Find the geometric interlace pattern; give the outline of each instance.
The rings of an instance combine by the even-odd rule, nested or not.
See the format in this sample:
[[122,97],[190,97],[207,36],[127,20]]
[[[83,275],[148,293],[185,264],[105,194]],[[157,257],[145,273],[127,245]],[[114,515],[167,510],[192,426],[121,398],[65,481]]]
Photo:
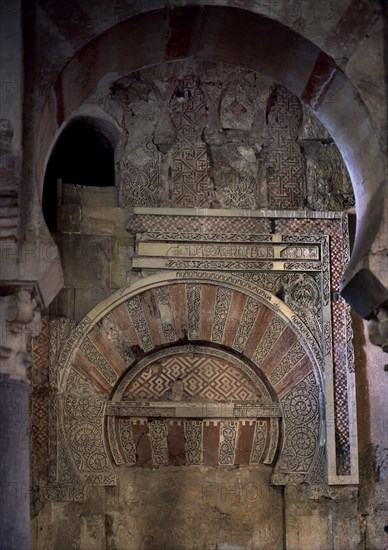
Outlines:
[[182,394],[180,400],[190,400],[235,401],[256,401],[260,398],[259,391],[251,380],[238,368],[225,360],[204,355],[184,354],[165,358],[144,368],[129,385],[125,392],[125,399],[167,400],[171,399],[171,393],[179,381]]

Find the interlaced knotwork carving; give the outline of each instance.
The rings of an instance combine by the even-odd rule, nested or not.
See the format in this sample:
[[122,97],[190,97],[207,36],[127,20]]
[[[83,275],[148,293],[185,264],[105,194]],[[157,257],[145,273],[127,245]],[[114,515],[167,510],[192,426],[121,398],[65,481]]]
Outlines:
[[232,295],[231,291],[220,286],[217,290],[217,295],[215,309],[215,320],[213,325],[212,336],[212,342],[221,342],[223,338],[223,334],[231,301]]
[[126,399],[137,400],[173,400],[176,381],[181,381],[181,394],[179,400],[192,401],[196,400],[227,401],[235,400],[242,401],[256,401],[258,397],[257,391],[253,388],[250,380],[237,366],[233,366],[230,362],[206,355],[194,354],[178,354],[180,355],[167,357],[156,361],[148,367],[144,368],[141,372],[129,385],[125,393]]
[[234,465],[234,457],[236,441],[237,422],[229,421],[231,422],[222,422],[220,428],[220,436],[219,459],[219,465]]
[[152,339],[141,305],[139,297],[134,297],[126,302],[129,313],[133,320],[137,334],[142,344],[144,351],[147,351],[153,348],[153,343]]
[[[283,330],[285,343],[288,339],[290,347],[268,371],[270,382],[282,392],[282,410],[285,416],[284,447],[276,474],[300,480],[319,480],[324,470],[318,440],[320,436],[319,417],[319,391],[315,378],[305,377],[306,386],[297,385],[299,393],[292,386],[299,362],[304,369],[306,355],[314,366],[323,366],[323,360],[330,361],[332,346],[334,351],[336,376],[334,377],[337,406],[335,413],[335,427],[337,434],[338,473],[345,474],[349,471],[349,420],[346,387],[352,361],[349,339],[347,313],[341,301],[333,305],[333,324],[330,323],[329,303],[322,307],[322,292],[327,296],[327,288],[323,291],[326,267],[332,262],[334,267],[330,290],[337,286],[343,266],[341,255],[335,254],[336,249],[341,250],[341,234],[339,220],[291,219],[274,221],[275,230],[284,233],[299,231],[299,235],[291,235],[288,244],[295,247],[296,237],[300,237],[300,244],[307,243],[311,246],[321,243],[317,238],[329,235],[328,247],[322,258],[320,272],[253,272],[247,273],[184,271],[171,275],[174,284],[147,289],[155,308],[147,306],[141,293],[129,300],[133,307],[122,304],[125,315],[121,317],[112,312],[98,322],[98,329],[114,344],[113,348],[123,357],[120,341],[131,342],[130,333],[141,342],[141,350],[129,350],[133,371],[143,359],[132,365],[134,353],[144,353],[150,357],[156,345],[175,342],[179,326],[186,327],[188,339],[194,339],[204,321],[198,313],[201,309],[202,284],[217,284],[217,291],[210,291],[212,323],[209,339],[215,344],[224,344],[228,336],[223,332],[238,318],[230,344],[236,352],[242,353],[248,341],[252,351],[250,329],[267,302],[274,316],[251,359],[259,365],[264,365],[269,352],[280,349]],[[72,444],[63,442],[59,436],[58,453],[62,453],[67,444],[69,454],[63,453],[58,479],[75,484],[78,472],[95,477],[112,475],[108,470],[98,470],[104,462],[97,449],[81,460],[75,447],[81,436],[75,437],[76,409],[82,411],[85,441],[91,445],[100,440],[99,435],[93,441],[94,423],[93,415],[100,415],[99,408],[80,395],[63,400],[63,409],[68,427],[74,429],[71,433],[65,430],[65,438],[72,438]],[[146,228],[171,231],[185,242],[187,233],[193,237],[207,231],[212,235],[217,235],[224,225],[232,236],[238,227],[233,220],[187,217],[148,216],[144,216]],[[175,366],[174,376],[167,377],[161,391],[154,392],[158,399],[174,400],[180,390],[174,383],[183,381],[182,400],[195,401],[201,394],[193,388],[199,381],[189,377],[189,369],[181,371]],[[87,371],[78,373],[71,367],[65,374],[63,354],[59,359],[59,380],[67,380],[66,391],[75,391],[83,382],[90,385]],[[278,419],[268,420],[267,437],[260,461],[276,453]],[[230,376],[229,366],[224,371],[222,399],[233,401],[242,395]],[[131,448],[126,452],[122,437],[121,419],[115,425],[117,447],[122,461],[130,464]],[[75,336],[71,333],[65,346],[70,342],[76,353],[82,344],[77,338],[81,330],[86,337],[90,330],[90,321],[86,320]],[[241,220],[244,230],[251,226],[256,231],[250,235],[263,235],[256,230],[264,220]],[[157,367],[164,375],[164,358],[148,372],[151,383],[156,383]],[[92,331],[89,341],[101,356],[102,343],[96,341],[96,332]],[[127,314],[126,308],[129,314],[128,326],[123,337],[115,339],[113,334],[121,330]],[[175,287],[179,287],[186,300],[181,310]],[[137,393],[139,399],[149,399],[149,394]],[[341,345],[342,334],[347,334],[346,344]],[[203,399],[213,400],[214,395],[210,392]],[[257,399],[257,394],[250,397],[244,396],[242,400]],[[237,297],[240,287],[245,297],[241,299]],[[89,360],[95,368],[95,360],[89,353]],[[148,382],[144,379],[139,387],[147,387]],[[281,300],[295,313],[291,315]],[[255,302],[254,296],[265,303]],[[159,341],[153,336],[160,332]],[[161,282],[155,276],[156,286]],[[132,398],[130,391],[125,398]],[[277,295],[278,301],[269,293]],[[186,230],[179,233],[179,227]]]
[[167,439],[168,431],[167,422],[164,420],[154,420],[148,423],[149,430],[151,442],[152,454],[153,461],[155,465],[168,465],[168,450]]
[[265,447],[267,436],[267,421],[257,421],[256,423],[254,437],[251,454],[251,460],[250,458],[251,463],[255,464],[261,462]]
[[125,454],[126,462],[129,464],[136,464],[136,447],[134,442],[133,437],[132,429],[130,419],[123,419],[119,419],[118,422],[119,436],[121,444]]
[[259,302],[249,297],[244,308],[243,314],[234,340],[233,346],[237,351],[242,352],[244,348],[249,335],[255,321],[259,313],[261,305]]
[[302,120],[302,107],[300,101],[284,87],[276,86],[269,97],[267,111],[267,125],[271,138],[269,145],[269,152],[267,164],[267,184],[269,196],[269,208],[281,208],[286,209],[299,208],[303,205],[304,197],[304,169],[303,159],[297,139]]
[[274,386],[285,376],[294,368],[297,367],[298,362],[305,356],[305,351],[299,341],[296,341],[279,363],[276,366],[269,376],[270,381]]
[[178,136],[177,142],[172,151],[172,163],[171,167],[172,183],[172,198],[174,206],[187,207],[199,207],[207,205],[210,186],[210,181],[208,175],[208,162],[206,146],[201,139],[201,133],[206,119],[206,99],[197,77],[192,74],[178,80],[176,93],[172,96],[170,104],[171,117]]
[[188,421],[190,420],[184,422],[185,447],[186,459],[186,465],[198,465],[202,463],[202,427],[203,425],[201,421]]
[[188,324],[187,331],[189,340],[195,340],[199,338],[200,333],[200,329],[199,325],[200,321],[200,311],[201,307],[200,303],[201,295],[201,290],[199,285],[193,285],[189,284],[187,287],[187,297],[188,319]]
[[113,385],[116,381],[118,376],[111,366],[105,358],[97,349],[89,339],[87,336],[83,341],[80,347],[81,351],[88,360],[104,377],[109,382]]
[[156,147],[152,145],[149,140],[145,140],[142,147],[141,152],[144,159],[141,166],[137,166],[129,161],[124,161],[121,168],[120,203],[123,206],[147,206],[152,207],[158,205],[159,178],[158,169],[158,155]]

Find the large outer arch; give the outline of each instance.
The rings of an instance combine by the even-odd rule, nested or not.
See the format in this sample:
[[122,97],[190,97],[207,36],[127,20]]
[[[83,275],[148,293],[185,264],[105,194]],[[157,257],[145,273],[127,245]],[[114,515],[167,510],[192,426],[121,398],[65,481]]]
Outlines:
[[[331,58],[310,41],[278,22],[247,10],[222,6],[192,5],[181,8],[151,10],[126,20],[105,31],[80,50],[65,67],[59,76],[40,120],[35,152],[36,175],[42,173],[59,132],[66,125],[82,103],[97,89],[101,82],[107,83],[141,68],[174,60],[195,59],[232,63],[258,72],[287,87],[311,108],[333,137],[349,171],[356,196],[357,222],[356,240],[351,258],[342,281],[342,287],[346,288],[359,270],[368,265],[368,254],[379,229],[383,214],[385,185],[384,159],[374,125],[364,104],[352,83]],[[41,189],[42,181],[37,181],[37,187]]]

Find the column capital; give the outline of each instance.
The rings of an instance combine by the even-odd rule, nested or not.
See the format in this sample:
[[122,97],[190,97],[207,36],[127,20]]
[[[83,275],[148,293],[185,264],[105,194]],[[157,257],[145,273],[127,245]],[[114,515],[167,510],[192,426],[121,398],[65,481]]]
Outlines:
[[37,336],[40,330],[40,310],[37,301],[34,297],[32,288],[26,287],[0,297],[0,376],[5,376],[10,378],[28,382],[27,374],[27,370],[31,363],[30,353],[28,351],[28,345],[32,337]]

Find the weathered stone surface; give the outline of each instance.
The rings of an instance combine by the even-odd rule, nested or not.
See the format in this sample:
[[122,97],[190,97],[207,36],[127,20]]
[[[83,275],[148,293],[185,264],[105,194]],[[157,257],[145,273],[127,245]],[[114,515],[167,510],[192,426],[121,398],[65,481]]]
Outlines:
[[82,288],[90,288],[94,286],[98,288],[109,288],[110,282],[110,272],[111,240],[109,236],[103,236],[95,235],[91,236],[72,233],[64,233],[59,236],[61,256],[64,268],[65,285],[69,287]]
[[[182,470],[120,470],[118,486],[93,493],[85,503],[61,503],[47,504],[39,519],[34,520],[34,540],[36,549],[46,547],[48,542],[60,550],[67,548],[108,548],[146,550],[192,550],[215,549],[224,546],[271,550],[282,547],[282,506],[281,489],[269,487],[269,470],[264,467],[253,474],[248,469],[217,472],[213,469],[197,468]],[[48,532],[48,517],[55,513],[56,521]],[[69,530],[68,525],[76,522],[76,528]],[[105,522],[100,521],[105,515]],[[271,514],[265,512],[270,508]]]
[[327,130],[314,115],[310,109],[303,103],[303,123],[300,130],[298,137],[299,140],[331,140],[331,137]]
[[[304,206],[305,169],[298,140],[322,140],[316,142],[317,149],[324,148],[328,133],[306,107],[303,112],[301,102],[283,87],[267,80],[254,72],[218,64],[186,61],[144,70],[136,74],[136,78],[124,77],[114,84],[114,95],[105,101],[105,108],[113,115],[113,105],[121,105],[124,114],[122,124],[127,137],[123,158],[119,163],[120,204],[124,206],[169,206],[225,208],[300,208]],[[346,171],[334,146],[329,150],[328,161],[339,165],[341,173]],[[330,200],[325,209],[342,209],[342,202]],[[318,205],[310,201],[313,209]]]
[[55,299],[51,303],[48,309],[49,312],[52,317],[59,317],[63,316],[69,319],[74,319],[75,311],[74,307],[75,288],[63,288],[57,295]]
[[79,204],[63,204],[58,208],[57,215],[57,227],[59,231],[64,232],[74,232],[78,233],[80,230],[81,215],[82,209]]
[[338,150],[334,144],[317,141],[303,142],[303,148],[306,165],[307,195],[307,204],[311,209],[320,211],[331,210],[347,210],[354,206],[354,197],[350,180]]
[[116,235],[127,236],[125,229],[127,214],[123,209],[112,207],[103,206],[99,207],[95,206],[83,206],[81,212],[81,219],[79,225],[79,231],[84,234],[93,235]]
[[358,548],[361,541],[357,518],[357,498],[356,491],[346,492],[338,501],[330,490],[317,499],[308,495],[308,490],[295,487],[287,487],[285,497],[286,544],[287,548],[305,550],[324,550],[328,548],[334,548],[340,550],[350,548]]
[[73,319],[78,322],[100,301],[112,294],[112,289],[108,288],[97,288],[92,286],[88,288],[76,288],[74,291],[74,315]]
[[[81,203],[83,207],[98,207],[113,208],[118,206],[118,192],[116,187],[92,187],[84,186],[80,188]],[[71,202],[66,200],[63,202]]]

